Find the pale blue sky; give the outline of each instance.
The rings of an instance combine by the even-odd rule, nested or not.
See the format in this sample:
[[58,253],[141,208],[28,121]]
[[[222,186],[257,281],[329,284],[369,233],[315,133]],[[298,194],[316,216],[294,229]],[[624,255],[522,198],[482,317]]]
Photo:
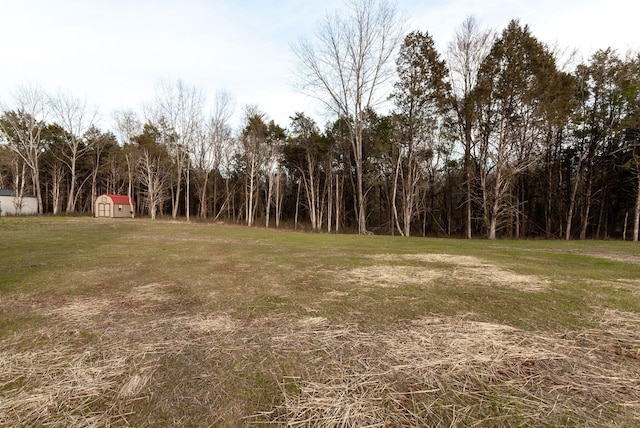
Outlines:
[[[280,125],[287,126],[289,116],[300,110],[316,116],[313,101],[293,91],[294,65],[290,45],[301,36],[311,34],[316,23],[327,12],[344,7],[341,0],[304,1],[292,0],[270,1],[194,0],[0,0],[0,102],[10,103],[11,91],[20,84],[36,84],[51,92],[63,90],[98,106],[107,123],[112,110],[120,108],[136,108],[153,97],[154,86],[160,79],[179,80],[202,89],[210,101],[218,89],[225,89],[235,97],[238,109],[245,104],[256,104]],[[455,30],[468,15],[475,15],[482,25],[501,31],[512,18],[519,18],[522,24],[528,24],[536,37],[546,43],[579,48],[585,58],[598,49],[610,46],[622,51],[640,48],[640,33],[637,28],[638,6],[631,0],[518,0],[514,1],[500,0],[397,0],[397,6],[408,18],[408,30],[418,29],[432,33],[439,49],[444,50]]]

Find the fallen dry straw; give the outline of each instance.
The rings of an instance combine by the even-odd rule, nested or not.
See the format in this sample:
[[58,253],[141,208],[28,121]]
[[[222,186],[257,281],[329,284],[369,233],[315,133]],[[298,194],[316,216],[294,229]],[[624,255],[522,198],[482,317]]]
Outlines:
[[[640,362],[614,353],[599,339],[606,335],[604,329],[594,329],[587,335],[550,335],[534,334],[506,326],[444,317],[435,317],[416,321],[393,331],[362,332],[353,327],[317,325],[273,337],[275,348],[284,353],[299,353],[309,359],[311,369],[306,377],[283,378],[281,385],[283,404],[276,409],[255,415],[258,420],[290,426],[360,427],[365,426],[429,426],[472,425],[511,426],[516,423],[527,425],[575,424],[593,426],[615,425],[615,416],[620,414],[621,420],[640,422]],[[631,340],[624,345],[637,350],[638,322],[616,313],[627,321],[619,324]]]
[[17,352],[0,351],[0,388],[2,395],[0,402],[0,426],[103,426],[126,421],[126,415],[121,411],[129,401],[134,400],[149,379],[153,368],[145,364],[145,354],[121,347],[114,343],[103,344],[100,348],[92,347],[81,350],[70,345],[60,332],[47,331],[47,349]]
[[[628,312],[601,310],[591,329],[561,333],[534,333],[504,325],[476,321],[472,315],[465,317],[432,316],[373,330],[350,324],[334,324],[319,315],[294,320],[284,316],[241,321],[227,314],[178,315],[161,318],[150,317],[135,325],[119,317],[105,318],[72,301],[69,307],[84,309],[70,318],[66,307],[54,312],[63,320],[58,327],[29,332],[5,340],[0,355],[0,426],[95,426],[128,425],[135,402],[154,394],[154,381],[161,359],[190,351],[181,364],[197,354],[193,369],[215,368],[223,360],[230,371],[198,373],[199,379],[208,379],[222,398],[232,399],[219,385],[231,376],[250,376],[252,372],[271,373],[277,378],[281,395],[268,407],[243,420],[247,423],[297,427],[308,426],[345,427],[424,426],[483,426],[546,425],[610,426],[640,424],[640,317]],[[196,397],[206,399],[212,392],[203,384]],[[184,397],[171,395],[163,405],[170,406]],[[82,333],[72,327],[81,324],[92,329]],[[218,414],[230,409],[220,401]],[[82,334],[95,334],[90,340],[81,339]]]
[[[393,263],[393,265],[378,265],[355,268],[348,273],[351,281],[365,286],[374,285],[381,287],[394,288],[411,285],[429,286],[444,276],[457,282],[472,284],[495,285],[506,287],[525,292],[534,292],[541,291],[549,286],[549,281],[543,277],[532,275],[525,275],[516,273],[471,256],[458,256],[446,254],[415,254],[411,255],[377,255],[372,259]],[[418,265],[403,266],[402,263],[420,264]],[[445,265],[446,269],[439,267],[434,268],[434,265]]]

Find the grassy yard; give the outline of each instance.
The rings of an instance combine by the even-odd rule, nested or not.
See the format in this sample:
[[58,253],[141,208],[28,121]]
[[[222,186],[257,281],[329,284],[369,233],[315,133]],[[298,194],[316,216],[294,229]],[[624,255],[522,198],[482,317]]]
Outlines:
[[209,224],[43,217],[39,218],[0,218],[0,426],[346,426],[640,426],[640,245],[628,242],[596,241],[485,241],[315,234]]

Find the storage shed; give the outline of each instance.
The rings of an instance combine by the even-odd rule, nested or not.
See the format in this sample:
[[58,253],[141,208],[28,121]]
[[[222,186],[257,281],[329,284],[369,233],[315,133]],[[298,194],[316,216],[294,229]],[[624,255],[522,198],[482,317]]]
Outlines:
[[13,190],[5,189],[0,189],[0,216],[15,215],[32,215],[38,213],[38,205],[37,198],[31,195],[25,195],[21,198],[18,198]]
[[97,197],[94,205],[95,213],[95,217],[118,218],[133,218],[135,213],[135,201],[126,195],[103,194]]

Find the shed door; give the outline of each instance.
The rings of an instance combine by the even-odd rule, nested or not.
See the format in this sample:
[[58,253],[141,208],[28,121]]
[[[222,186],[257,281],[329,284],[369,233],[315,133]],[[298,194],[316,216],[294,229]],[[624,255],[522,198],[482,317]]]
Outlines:
[[111,204],[107,203],[99,203],[98,206],[98,217],[110,217],[111,211]]

